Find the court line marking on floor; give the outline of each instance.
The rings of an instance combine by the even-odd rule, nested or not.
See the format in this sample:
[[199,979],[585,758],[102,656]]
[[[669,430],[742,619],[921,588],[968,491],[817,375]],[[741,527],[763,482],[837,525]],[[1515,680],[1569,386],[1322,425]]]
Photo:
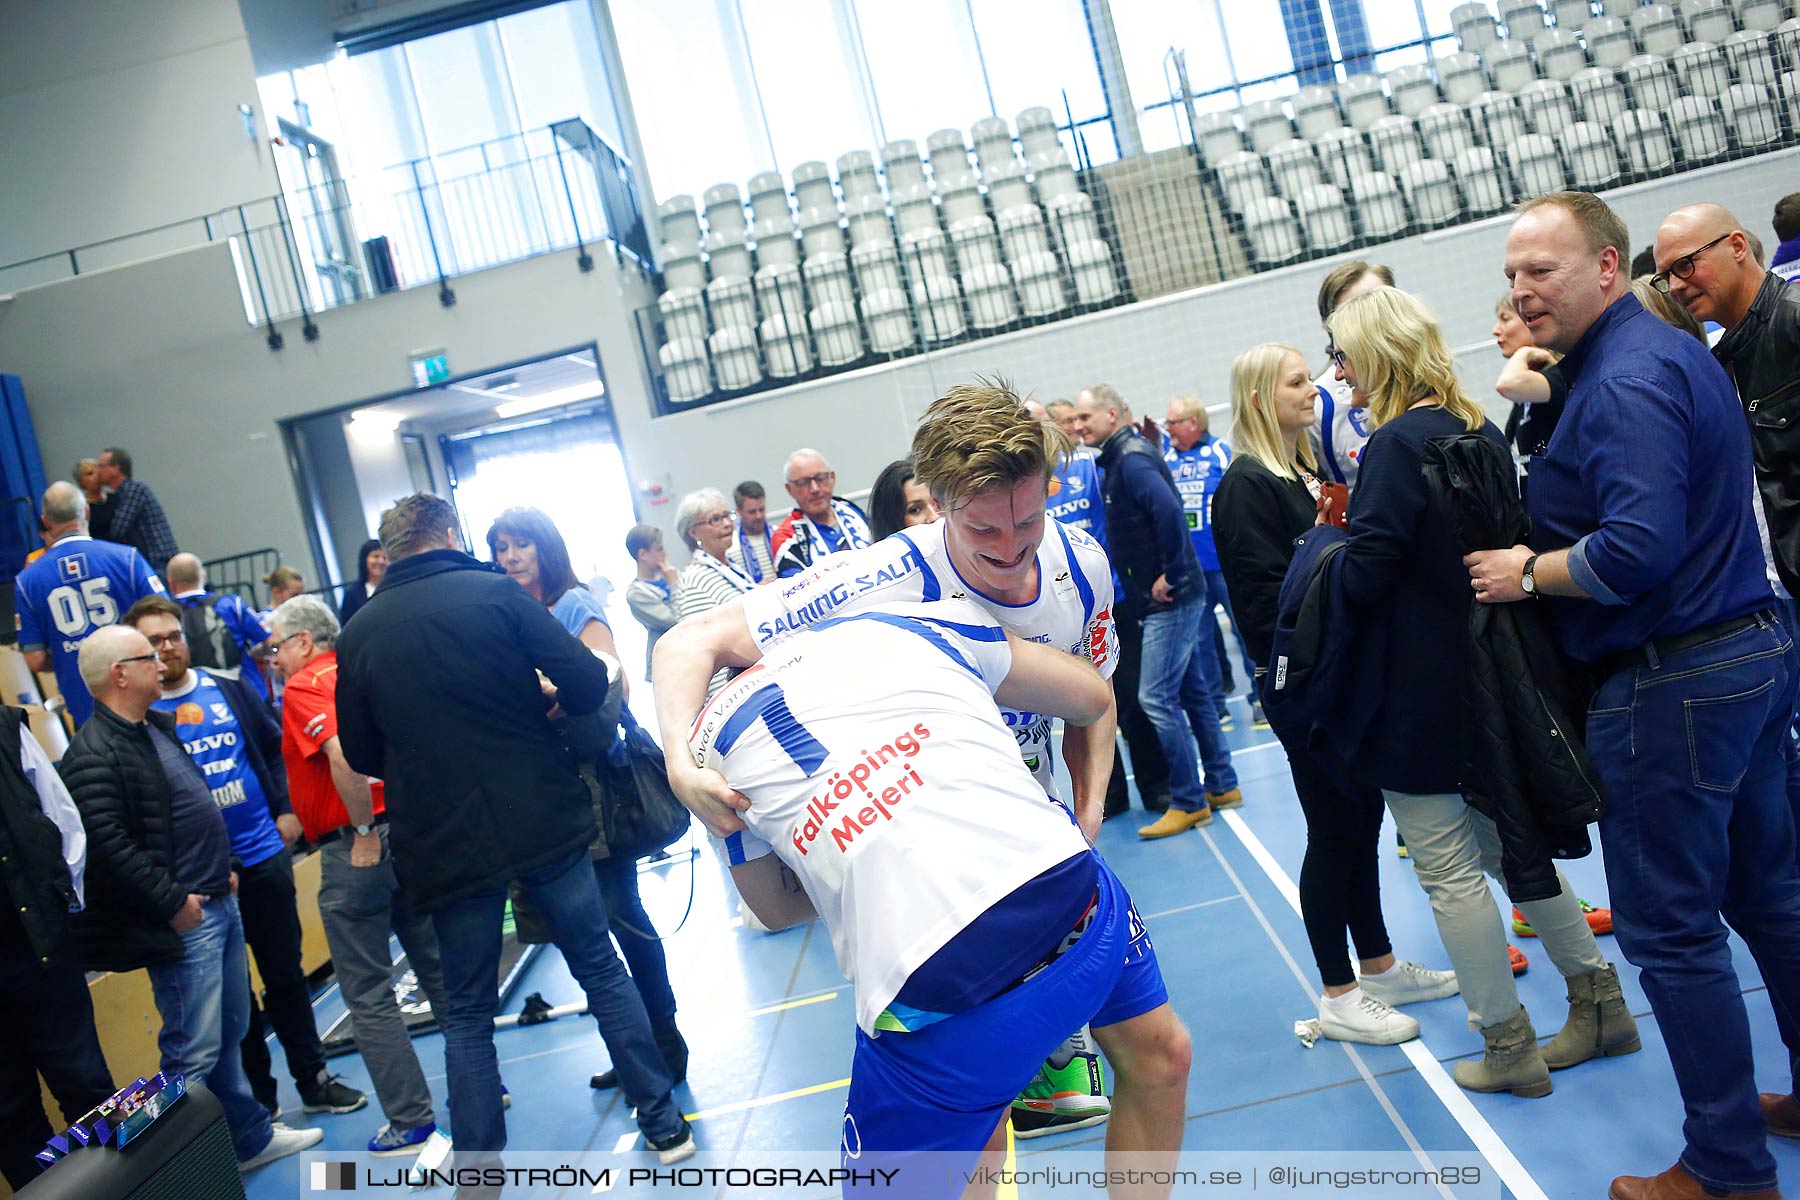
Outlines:
[[634,1130],[620,1136],[615,1145],[613,1154],[622,1154],[634,1148],[640,1135],[638,1131]]
[[847,1088],[852,1081],[848,1077],[841,1079],[744,1101],[736,1102],[684,1115],[687,1121],[693,1122],[765,1106],[828,1091]]
[[1227,896],[1142,915],[1142,919],[1149,920],[1173,915],[1225,903],[1238,901],[1244,898],[1240,894]]
[[778,1003],[750,1010],[742,1014],[747,1017],[759,1016],[829,1001],[836,1000],[840,994],[837,990],[822,994]]
[[[1249,891],[1210,831],[1202,830],[1204,840],[1224,871],[1241,893],[1248,908],[1312,1004],[1316,1007],[1319,997],[1311,981],[1274,929],[1266,914]],[[1356,1070],[1360,1080],[1370,1091],[1420,1165],[1428,1170],[1436,1170],[1433,1161],[1354,1046],[1339,1042],[1338,1046]],[[1436,1190],[1446,1200],[1455,1200],[1454,1193],[1440,1181]]]
[[[1548,1200],[1547,1195],[1498,1134],[1455,1083],[1422,1038],[1415,1038],[1399,1047],[1450,1114],[1493,1167],[1517,1200]],[[1301,911],[1298,888],[1237,810],[1224,812],[1224,820],[1298,916]],[[1355,1060],[1360,1058],[1347,1044],[1340,1043]],[[1220,853],[1220,862],[1231,870]],[[1310,993],[1311,983],[1302,975]],[[1253,911],[1257,911],[1254,901],[1250,900]]]

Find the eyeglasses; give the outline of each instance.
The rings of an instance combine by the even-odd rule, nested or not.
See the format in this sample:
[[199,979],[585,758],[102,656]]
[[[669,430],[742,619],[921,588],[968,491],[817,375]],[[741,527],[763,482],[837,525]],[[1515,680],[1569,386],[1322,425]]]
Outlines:
[[279,651],[288,642],[306,633],[306,630],[297,631],[277,640],[274,644],[272,651]]
[[710,516],[702,518],[696,524],[715,525],[730,524],[732,519],[729,513],[721,511]]
[[805,490],[817,487],[830,487],[835,478],[835,471],[828,471],[788,480],[789,486]]
[[1176,425],[1196,423],[1196,418],[1189,416],[1182,416],[1165,419],[1164,425],[1171,427]]
[[1327,344],[1327,354],[1329,359],[1338,369],[1346,369],[1347,361],[1345,352],[1333,344]]
[[158,662],[158,657],[155,653],[145,655],[125,657],[117,660],[115,665],[122,665],[135,662]]
[[1655,273],[1650,280],[1655,288],[1665,294],[1671,293],[1670,276],[1685,280],[1691,276],[1696,266],[1696,259],[1707,250],[1728,239],[1733,231],[1719,237],[1671,263],[1667,271]]
[[154,650],[167,646],[171,646],[183,643],[185,639],[182,631],[178,630],[162,635],[150,635],[147,639]]

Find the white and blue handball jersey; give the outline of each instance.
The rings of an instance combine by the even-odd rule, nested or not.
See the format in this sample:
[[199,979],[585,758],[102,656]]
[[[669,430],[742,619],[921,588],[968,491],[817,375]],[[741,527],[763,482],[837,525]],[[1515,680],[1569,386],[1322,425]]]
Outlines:
[[823,620],[771,647],[760,663],[727,685],[702,711],[689,740],[696,759],[749,798],[745,830],[725,839],[727,858],[736,865],[774,852],[796,874],[830,932],[839,967],[856,988],[857,1022],[867,1034],[913,972],[987,909],[1055,865],[1086,851],[1088,843],[1065,809],[1044,803],[1040,786],[1025,768],[991,695],[1012,667],[1006,635],[988,612],[966,599],[907,604],[889,597],[878,607]]
[[92,714],[93,702],[77,667],[80,645],[94,630],[115,623],[140,597],[166,593],[162,584],[137,549],[81,535],[72,535],[59,539],[43,556],[20,572],[15,581],[15,623],[21,651],[48,650],[58,684],[71,715],[79,727]]
[[1231,447],[1220,438],[1209,434],[1185,451],[1178,450],[1172,442],[1165,441],[1163,453],[1181,497],[1188,531],[1202,568],[1207,571],[1220,570],[1211,518],[1212,501],[1232,457]]
[[1330,367],[1314,381],[1318,389],[1317,423],[1309,433],[1320,464],[1320,474],[1330,481],[1344,484],[1354,489],[1361,457],[1372,429],[1368,409],[1356,408],[1351,402],[1352,390],[1348,384],[1336,380]]
[[[1114,615],[1111,566],[1098,542],[1077,528],[1049,519],[1037,553],[1039,592],[1031,602],[1012,606],[986,596],[963,580],[952,565],[945,541],[947,522],[942,520],[896,533],[875,546],[825,557],[800,575],[761,587],[743,597],[744,612],[753,638],[765,653],[785,636],[829,618],[848,615],[896,602],[965,599],[975,602],[1006,630],[1026,640],[1052,645],[1089,659],[1106,679],[1116,670],[1119,650]],[[1012,729],[1022,758],[1049,797],[1057,799],[1051,749],[1051,719],[1036,713],[1001,710],[1007,726]]]

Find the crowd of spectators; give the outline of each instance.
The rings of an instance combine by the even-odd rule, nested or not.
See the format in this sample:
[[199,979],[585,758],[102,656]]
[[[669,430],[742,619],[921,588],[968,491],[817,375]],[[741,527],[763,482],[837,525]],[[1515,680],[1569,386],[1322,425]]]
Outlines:
[[[657,526],[630,529],[628,608],[673,676],[658,689],[672,787],[715,833],[744,827],[677,731],[784,632],[846,605],[833,589],[857,572],[907,585],[880,602],[931,603],[947,581],[1008,632],[1084,656],[1112,701],[1068,705],[1063,747],[1081,832],[1131,808],[1115,735],[1124,733],[1147,842],[1178,836],[1245,802],[1231,758],[1229,628],[1246,672],[1242,717],[1270,727],[1286,753],[1308,833],[1300,900],[1321,986],[1320,1034],[1388,1045],[1419,1033],[1399,1006],[1461,994],[1483,1052],[1452,1070],[1466,1090],[1549,1096],[1554,1072],[1642,1046],[1601,933],[1640,971],[1687,1111],[1682,1159],[1662,1175],[1616,1179],[1614,1200],[1776,1195],[1765,1135],[1800,1136],[1800,1099],[1755,1092],[1747,1018],[1725,931],[1750,943],[1800,1086],[1800,793],[1794,591],[1800,584],[1800,294],[1779,269],[1794,262],[1800,196],[1776,208],[1777,271],[1728,208],[1694,203],[1665,218],[1634,279],[1624,223],[1596,196],[1561,192],[1523,204],[1509,232],[1493,337],[1506,361],[1493,393],[1515,407],[1503,433],[1459,372],[1435,314],[1378,263],[1342,263],[1318,290],[1329,360],[1320,374],[1287,343],[1247,349],[1231,370],[1229,439],[1194,394],[1170,397],[1159,426],[1103,381],[1042,405],[993,380],[950,390],[857,504],[818,449],[796,448],[782,466],[792,510],[772,520],[760,482],[689,492],[672,511],[687,565],[672,566]],[[267,574],[268,609],[209,584],[123,448],[110,447],[43,493],[43,550],[16,580],[20,644],[33,671],[54,671],[75,731],[54,770],[13,710],[0,710],[0,879],[21,903],[1,919],[11,1009],[0,1172],[21,1187],[48,1126],[26,1078],[41,1069],[68,1117],[111,1091],[80,970],[149,971],[163,1068],[204,1079],[221,1101],[243,1169],[315,1145],[320,1131],[285,1127],[262,1028],[274,1030],[306,1113],[349,1113],[368,1102],[327,1070],[302,968],[293,854],[303,841],[321,852],[320,919],[383,1116],[371,1153],[414,1154],[437,1132],[439,1113],[391,995],[388,937],[396,934],[443,1030],[458,1163],[491,1161],[508,1142],[493,1030],[502,913],[509,897],[539,918],[581,987],[609,1055],[593,1086],[620,1089],[664,1163],[695,1152],[673,1094],[689,1063],[662,945],[638,894],[635,858],[607,841],[610,768],[634,725],[605,603],[579,581],[558,527],[537,508],[507,509],[486,533],[489,563],[467,554],[455,508],[427,492],[394,503],[334,607],[286,565]],[[1005,1106],[1022,1137],[1095,1124],[1112,1112],[1085,1026]],[[1454,971],[1396,958],[1383,921],[1376,860],[1384,810],[1395,818]],[[1522,966],[1490,878],[1567,983],[1568,1017],[1542,1044],[1512,980]],[[1150,988],[1138,999],[1157,1046],[1095,1019],[1100,1046],[1169,1085],[1186,1080],[1185,1033]],[[907,998],[967,1006],[951,957],[919,965],[897,1021],[945,1017]],[[1112,1148],[1168,1149],[1166,1101],[1132,1090]],[[1049,715],[1004,709],[1027,769],[1056,801]],[[1612,910],[1578,898],[1554,860],[1586,853],[1597,819]],[[973,484],[968,463],[985,453],[1011,464]]]

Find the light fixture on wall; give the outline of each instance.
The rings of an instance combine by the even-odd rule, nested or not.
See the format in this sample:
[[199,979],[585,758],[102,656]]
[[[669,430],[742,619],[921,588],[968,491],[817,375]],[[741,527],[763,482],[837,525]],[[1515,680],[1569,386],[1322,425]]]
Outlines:
[[603,383],[596,379],[590,381],[541,393],[500,404],[495,409],[496,416],[509,418],[547,409],[601,397],[604,393]]
[[391,440],[404,419],[399,412],[377,408],[354,410],[345,428],[348,435],[361,441],[376,442]]

